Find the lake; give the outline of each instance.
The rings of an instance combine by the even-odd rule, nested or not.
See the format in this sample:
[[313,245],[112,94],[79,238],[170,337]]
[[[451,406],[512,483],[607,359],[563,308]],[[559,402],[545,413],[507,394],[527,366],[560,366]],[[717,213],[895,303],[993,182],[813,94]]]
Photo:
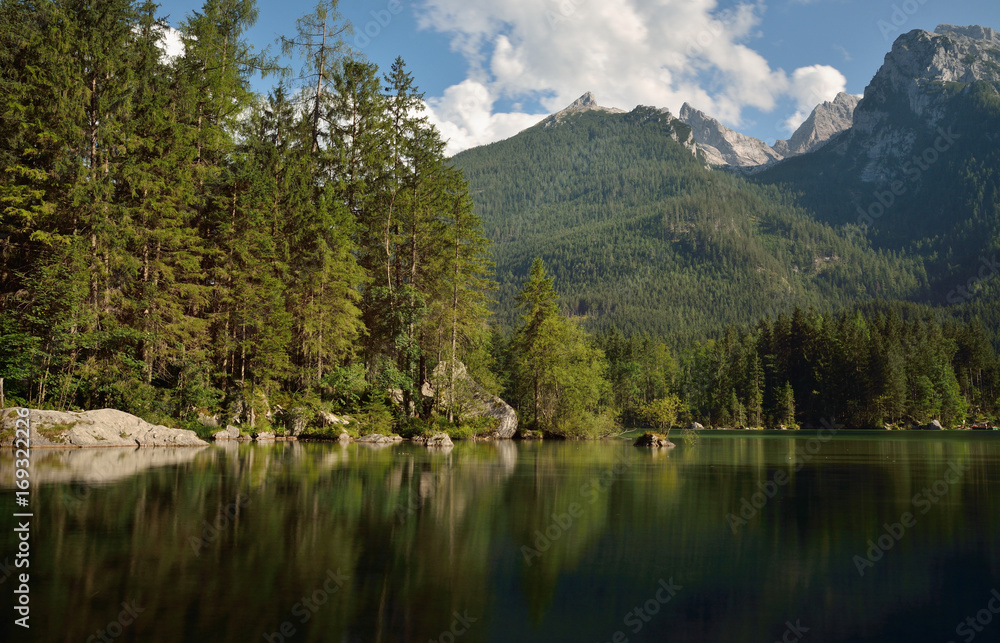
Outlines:
[[[508,642],[775,641],[941,641],[1000,640],[1000,435],[974,433],[848,435],[831,437],[702,434],[668,452],[631,447],[631,442],[460,443],[445,452],[404,444],[382,447],[318,443],[232,444],[196,449],[94,449],[32,451],[31,634],[27,639],[8,611],[0,627],[2,640],[187,642],[320,641]],[[0,477],[7,497],[12,497],[13,452],[0,452]],[[11,558],[16,548],[11,511],[5,511],[2,555]],[[8,606],[15,578],[1,584]]]

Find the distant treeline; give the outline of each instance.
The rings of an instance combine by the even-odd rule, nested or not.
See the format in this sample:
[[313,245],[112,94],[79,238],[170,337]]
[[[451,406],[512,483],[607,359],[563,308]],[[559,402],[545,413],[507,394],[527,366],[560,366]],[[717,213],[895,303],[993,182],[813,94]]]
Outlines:
[[749,329],[728,328],[721,337],[687,346],[674,357],[666,346],[646,336],[624,337],[614,329],[594,338],[607,356],[609,378],[624,420],[641,422],[643,405],[660,394],[675,393],[681,400],[690,420],[717,427],[815,427],[840,425],[851,428],[880,428],[888,424],[904,428],[938,419],[946,428],[1000,417],[1000,360],[979,324],[936,320],[919,307],[906,303],[865,307],[834,315],[799,310],[764,321]]
[[728,326],[719,337],[672,348],[664,339],[641,333],[627,337],[615,328],[585,337],[577,320],[558,313],[556,289],[542,262],[537,259],[517,301],[522,307],[521,323],[511,337],[494,330],[492,350],[506,397],[518,407],[522,421],[544,430],[566,435],[591,435],[609,432],[608,416],[627,426],[659,424],[664,407],[673,425],[697,421],[707,426],[739,428],[814,427],[881,428],[887,425],[905,429],[937,420],[947,428],[975,422],[1000,421],[1000,359],[980,324],[953,320],[946,311],[900,302],[865,305],[835,314],[799,309],[760,322],[752,327]]

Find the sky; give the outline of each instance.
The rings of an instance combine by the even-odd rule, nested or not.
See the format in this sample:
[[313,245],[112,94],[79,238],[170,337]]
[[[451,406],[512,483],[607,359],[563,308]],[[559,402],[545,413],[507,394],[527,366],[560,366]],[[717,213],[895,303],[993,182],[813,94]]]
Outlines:
[[[590,91],[601,105],[629,110],[640,104],[668,108],[676,115],[685,101],[739,131],[770,143],[789,136],[819,102],[833,99],[840,90],[861,95],[899,35],[916,28],[932,31],[938,24],[981,25],[1000,29],[1000,2],[990,0],[341,0],[339,10],[354,28],[347,41],[384,71],[401,55],[425,96],[429,117],[448,142],[448,154],[512,136]],[[316,0],[259,1],[259,20],[245,35],[257,48],[279,53],[275,40],[281,35],[294,35],[296,19],[315,10]],[[164,0],[160,13],[175,27],[203,4],[199,0]],[[275,80],[257,78],[254,88],[265,94]]]

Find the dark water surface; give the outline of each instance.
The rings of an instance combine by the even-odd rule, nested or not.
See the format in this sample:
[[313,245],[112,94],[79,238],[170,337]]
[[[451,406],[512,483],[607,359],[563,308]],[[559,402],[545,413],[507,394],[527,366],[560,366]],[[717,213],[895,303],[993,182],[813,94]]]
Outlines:
[[[198,449],[32,451],[31,626],[26,636],[8,607],[0,624],[0,641],[101,641],[163,642],[358,641],[472,642],[775,641],[969,641],[1000,641],[1000,573],[1000,435],[951,434],[814,438],[706,436],[664,454],[636,448],[623,441],[592,443],[462,443],[444,453],[404,444],[379,449],[360,445],[281,443],[268,446],[236,444]],[[5,487],[1,561],[14,555],[13,453],[0,452],[0,483]],[[16,579],[8,576],[0,586],[9,607]]]

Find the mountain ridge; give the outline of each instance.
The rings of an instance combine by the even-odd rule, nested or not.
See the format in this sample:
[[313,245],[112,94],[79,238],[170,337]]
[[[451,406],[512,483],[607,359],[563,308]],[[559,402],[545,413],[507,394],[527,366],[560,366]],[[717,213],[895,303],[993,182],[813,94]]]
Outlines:
[[678,116],[680,120],[691,127],[696,141],[701,149],[705,152],[708,162],[713,165],[725,165],[744,167],[764,165],[782,159],[781,155],[763,141],[743,134],[724,126],[719,121],[696,109],[688,103],[684,103]]
[[[1000,155],[991,141],[1000,139],[1000,75],[990,66],[1000,58],[991,29],[939,27],[943,34],[916,31],[900,36],[854,110],[849,94],[829,102],[842,110],[838,131],[852,110],[852,125],[813,150],[763,166],[751,174],[708,170],[704,147],[697,145],[696,129],[662,109],[642,107],[625,114],[596,110],[591,100],[559,119],[560,127],[532,127],[509,139],[457,155],[455,160],[470,182],[487,236],[494,242],[499,292],[498,320],[505,325],[516,319],[510,302],[533,257],[543,257],[559,281],[565,309],[597,329],[613,323],[625,332],[692,333],[735,322],[750,323],[794,306],[841,307],[869,301],[898,300],[944,306],[945,295],[977,270],[978,258],[1000,250]],[[906,142],[905,153],[933,148],[940,127],[962,133],[953,151],[918,182],[907,183],[894,195],[891,181],[865,181],[871,162],[906,163],[909,158],[881,159],[878,154],[885,132]],[[886,216],[859,235],[858,213],[890,211],[891,204],[907,216]],[[993,281],[977,285],[976,311],[992,302]],[[810,128],[816,128],[826,108],[818,105]],[[899,69],[931,69],[908,78]],[[947,85],[940,77],[972,80]],[[974,41],[962,33],[983,35]]]
[[853,127],[853,114],[861,98],[841,91],[832,101],[826,101],[816,106],[805,121],[799,126],[789,139],[778,140],[772,148],[784,158],[801,155],[815,150],[825,145],[835,136]]

